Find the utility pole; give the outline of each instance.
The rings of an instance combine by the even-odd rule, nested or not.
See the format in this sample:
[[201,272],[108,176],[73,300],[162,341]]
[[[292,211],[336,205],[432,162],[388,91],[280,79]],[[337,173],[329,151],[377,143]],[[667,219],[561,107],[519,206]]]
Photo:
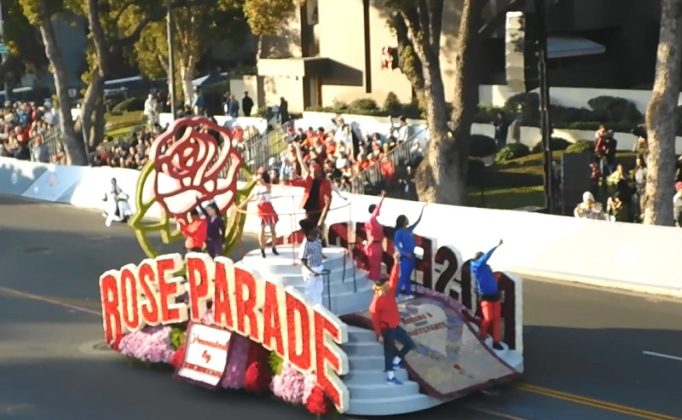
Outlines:
[[[1,53],[2,59],[1,61],[2,65],[5,65],[7,60],[9,51],[6,42],[4,31],[4,20],[2,8],[2,0],[0,0],[0,42],[3,48]],[[5,101],[11,101],[10,97],[9,84],[7,80],[7,72],[5,72],[4,83]]]
[[175,121],[177,113],[176,112],[175,78],[174,57],[173,27],[173,20],[171,0],[166,0],[167,12],[167,30],[168,52],[168,62],[169,70],[168,74],[169,82],[169,90],[170,106],[172,117],[172,121]]
[[550,93],[548,76],[547,71],[547,57],[548,59],[547,44],[546,11],[546,0],[535,0],[535,6],[538,22],[538,41],[537,46],[539,83],[540,87],[540,108],[542,141],[544,162],[544,184],[545,206],[547,213],[553,214],[555,210],[554,205],[554,199],[553,159],[551,147],[551,136],[552,130],[550,116]]

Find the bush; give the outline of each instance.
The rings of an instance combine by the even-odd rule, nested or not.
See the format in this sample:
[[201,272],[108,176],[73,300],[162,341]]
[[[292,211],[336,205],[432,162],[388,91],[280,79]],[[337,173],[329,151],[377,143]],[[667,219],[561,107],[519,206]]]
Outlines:
[[111,115],[121,115],[124,113],[131,111],[140,111],[144,110],[144,105],[145,99],[138,97],[133,97],[124,100],[115,105],[111,111]]
[[471,138],[469,156],[474,157],[484,157],[496,154],[497,150],[496,144],[494,139],[490,137],[483,135],[472,135]]
[[564,128],[573,123],[579,121],[596,121],[597,119],[594,112],[591,110],[583,108],[578,108],[558,106],[552,105],[550,113],[551,121],[553,126],[559,128]]
[[522,93],[513,96],[508,99],[505,105],[504,109],[508,114],[513,116],[521,114],[524,125],[537,126],[540,120],[539,105],[539,95],[536,93]]
[[589,153],[594,151],[594,142],[586,140],[579,140],[569,146],[565,151],[567,153]]
[[397,115],[401,113],[403,107],[400,101],[397,96],[394,92],[389,92],[387,95],[382,108],[384,111],[390,114]]
[[609,123],[614,122],[627,122],[633,124],[639,123],[643,120],[643,116],[634,103],[626,99],[622,98],[607,96],[599,96],[589,100],[588,104],[597,116],[597,120]]
[[504,109],[485,105],[479,105],[476,114],[474,118],[474,122],[488,124],[494,121],[498,112],[504,112]]
[[497,153],[496,158],[496,162],[504,162],[526,156],[530,154],[530,149],[526,145],[519,143],[511,143],[506,146]]
[[[571,144],[570,142],[562,138],[552,137],[550,141],[552,151],[566,150]],[[542,140],[541,140],[537,143],[536,143],[532,149],[532,153],[540,153],[543,151]]]
[[368,98],[360,98],[362,99],[357,99],[351,102],[348,106],[348,112],[359,111],[361,112],[366,111],[378,111],[379,108],[375,100]]

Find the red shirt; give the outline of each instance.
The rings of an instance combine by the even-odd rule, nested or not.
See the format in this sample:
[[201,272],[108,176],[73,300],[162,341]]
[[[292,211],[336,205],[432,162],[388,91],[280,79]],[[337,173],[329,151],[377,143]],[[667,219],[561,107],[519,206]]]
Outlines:
[[378,222],[377,217],[379,216],[381,208],[383,201],[383,197],[374,210],[370,217],[369,221],[365,223],[365,230],[367,235],[367,239],[368,245],[377,242],[381,242],[384,238],[383,230],[383,226]]
[[185,243],[185,249],[203,248],[207,237],[207,230],[208,224],[206,220],[201,218],[195,218],[188,223],[183,220],[179,220],[179,226],[182,233],[186,238]]
[[[325,199],[328,199],[331,204],[332,192],[332,188],[331,181],[326,178],[320,179],[319,210],[323,209],[325,206]],[[294,180],[290,182],[290,185],[300,187],[304,187],[305,189],[303,197],[301,204],[301,207],[304,207],[309,197],[313,182],[313,177],[309,175],[306,179]]]
[[383,329],[394,328],[400,326],[400,317],[395,296],[397,288],[399,269],[399,264],[394,262],[390,275],[390,289],[382,294],[375,294],[369,308],[370,313],[374,330],[377,336],[381,335]]

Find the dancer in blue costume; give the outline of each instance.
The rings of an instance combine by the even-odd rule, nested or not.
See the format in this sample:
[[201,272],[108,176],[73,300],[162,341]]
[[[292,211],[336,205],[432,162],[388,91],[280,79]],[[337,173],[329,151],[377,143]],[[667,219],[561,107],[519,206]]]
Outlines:
[[397,216],[396,225],[396,231],[394,235],[394,245],[397,251],[400,255],[400,276],[398,284],[398,288],[399,300],[405,300],[415,298],[411,291],[411,277],[415,264],[415,257],[414,252],[416,245],[415,237],[413,231],[421,220],[424,212],[424,205],[417,221],[410,226],[408,218],[404,215]]

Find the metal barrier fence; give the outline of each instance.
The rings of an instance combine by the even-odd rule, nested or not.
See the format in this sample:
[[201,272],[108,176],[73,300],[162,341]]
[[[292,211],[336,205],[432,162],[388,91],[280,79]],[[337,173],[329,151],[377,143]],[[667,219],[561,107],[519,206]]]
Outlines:
[[426,130],[422,129],[411,136],[405,141],[399,144],[386,154],[381,160],[374,163],[369,167],[354,176],[351,182],[352,188],[352,192],[356,194],[364,194],[369,187],[375,186],[384,183],[384,176],[381,170],[381,161],[386,159],[390,160],[392,167],[396,170],[414,161],[418,156],[414,147]]
[[43,144],[47,145],[49,153],[50,162],[53,162],[55,157],[59,154],[63,152],[63,145],[60,127],[57,125],[49,128],[43,134]]
[[[261,167],[267,168],[269,159],[273,157],[279,160],[280,153],[286,150],[288,146],[288,137],[285,131],[281,129],[275,129],[261,134],[255,135],[249,139],[245,139],[238,147],[242,155],[245,165],[254,173]],[[243,181],[247,181],[245,174],[239,173],[239,180]]]

